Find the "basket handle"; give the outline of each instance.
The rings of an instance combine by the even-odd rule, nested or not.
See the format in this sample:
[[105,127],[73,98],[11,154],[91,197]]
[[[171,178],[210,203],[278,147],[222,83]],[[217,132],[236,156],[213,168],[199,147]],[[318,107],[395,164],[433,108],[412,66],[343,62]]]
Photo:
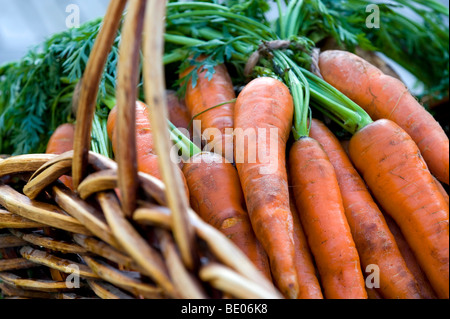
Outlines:
[[136,208],[138,182],[136,140],[136,108],[137,92],[140,70],[140,53],[144,20],[145,11],[147,0],[130,0],[129,6],[124,21],[122,29],[122,36],[119,51],[119,61],[117,67],[117,86],[116,90],[117,106],[117,125],[116,129],[117,145],[115,156],[118,166],[118,184],[121,195],[121,205],[123,213],[128,217],[131,217]]
[[92,124],[94,117],[98,92],[101,79],[107,59],[113,44],[121,21],[121,17],[126,5],[127,0],[115,0],[110,2],[100,31],[95,42],[82,78],[80,96],[79,96],[77,112],[77,121],[75,130],[74,149],[74,154],[72,166],[73,187],[77,189],[79,185],[85,176],[88,163],[88,155],[90,148]]
[[[172,143],[167,122],[168,112],[166,99],[163,61],[164,43],[164,19],[166,11],[166,1],[156,0],[131,0],[123,26],[118,69],[117,99],[118,111],[117,124],[118,148],[115,155],[118,163],[119,187],[122,197],[122,209],[129,218],[136,208],[136,195],[138,186],[135,131],[135,106],[137,94],[136,90],[139,71],[139,52],[143,28],[145,32],[144,41],[144,84],[146,100],[150,110],[156,152],[167,192],[168,205],[173,213],[173,233],[184,263],[190,270],[199,265],[195,247],[195,231],[189,221],[188,212],[189,205],[181,175],[170,156]],[[78,105],[72,168],[73,183],[75,190],[86,176],[91,137],[91,132],[99,86],[108,56],[116,36],[127,0],[116,0],[110,2],[102,27],[96,40],[83,77]]]
[[184,185],[180,173],[170,157],[171,147],[173,144],[170,138],[169,129],[167,121],[168,115],[168,111],[165,86],[165,77],[163,59],[166,5],[166,1],[156,0],[149,0],[146,12],[144,28],[143,50],[144,56],[143,70],[144,86],[146,101],[150,109],[150,117],[158,160],[164,182],[166,186],[168,205],[172,212],[173,232],[175,240],[179,248],[183,261],[187,268],[193,270],[198,264],[198,258],[195,247],[195,233],[193,225],[190,222],[188,214],[188,200],[184,189]]

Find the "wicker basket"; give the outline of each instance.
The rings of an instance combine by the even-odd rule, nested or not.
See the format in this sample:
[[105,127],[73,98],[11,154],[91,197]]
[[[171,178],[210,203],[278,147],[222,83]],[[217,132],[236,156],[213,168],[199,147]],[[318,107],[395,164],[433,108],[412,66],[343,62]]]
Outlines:
[[[117,87],[118,119],[118,146],[116,162],[89,151],[91,129],[100,79],[122,17],[127,0],[111,1],[83,77],[78,103],[74,150],[61,155],[35,154],[0,159],[0,272],[0,288],[5,298],[46,298],[67,299],[90,298],[114,299],[119,298],[190,298],[281,298],[280,294],[239,249],[219,231],[202,221],[189,207],[179,171],[170,160],[170,142],[166,118],[164,69],[162,65],[165,1],[156,0],[130,0],[123,24]],[[141,42],[144,55],[144,80],[146,100],[150,110],[156,148],[164,183],[148,175],[137,172],[134,128],[136,92],[139,71]],[[68,189],[58,179],[63,175],[72,175],[75,191]]]

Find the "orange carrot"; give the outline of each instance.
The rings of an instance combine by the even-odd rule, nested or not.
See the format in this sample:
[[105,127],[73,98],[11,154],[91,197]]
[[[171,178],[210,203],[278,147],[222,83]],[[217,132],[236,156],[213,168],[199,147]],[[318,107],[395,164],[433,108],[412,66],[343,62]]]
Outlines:
[[449,195],[441,183],[433,176],[433,177],[438,188],[441,194],[444,198],[445,202],[446,200],[447,205],[449,205]]
[[325,152],[317,141],[308,137],[304,137],[296,141],[290,152],[290,171],[296,204],[305,233],[319,271],[324,294],[327,299],[368,299],[364,278],[361,270],[360,261],[344,211],[344,207],[335,171]]
[[191,116],[189,111],[185,103],[184,99],[181,99],[177,96],[175,91],[171,90],[166,90],[167,99],[167,103],[169,115],[169,120],[179,129],[184,129],[188,131],[192,139],[192,127],[190,127]]
[[[73,150],[75,127],[73,124],[66,123],[59,126],[52,135],[47,145],[46,154],[55,154],[57,155]],[[73,190],[73,185],[71,176],[61,176],[59,179],[64,185]]]
[[375,288],[366,288],[367,294],[368,295],[368,299],[375,300],[377,300],[384,299]]
[[342,147],[348,156],[349,151],[348,153],[348,150],[350,141],[348,140],[341,140],[340,142]]
[[414,276],[418,284],[421,294],[422,298],[427,299],[436,299],[437,297],[432,287],[419,265],[417,260],[395,221],[388,215],[384,214],[387,224],[391,232],[395,238],[396,242],[403,257],[406,263],[408,268]]
[[[139,171],[149,174],[161,180],[162,176],[159,169],[158,159],[154,152],[154,146],[151,125],[149,119],[149,111],[147,106],[139,100],[136,104],[136,135],[137,157],[137,167]],[[112,142],[113,151],[116,152],[117,146],[117,139],[115,130],[117,113],[117,106],[111,110],[108,118],[107,127],[108,136],[109,136]]]
[[[215,73],[212,79],[205,78],[205,69],[198,70],[198,79],[197,84],[193,89],[191,80],[188,80],[185,98],[185,102],[192,118],[196,116],[195,120],[201,121],[201,132],[194,126],[195,134],[204,134],[206,129],[213,130],[217,130],[215,137],[211,136],[206,136],[207,142],[206,150],[215,152],[221,155],[231,162],[233,161],[233,137],[232,130],[234,126],[233,116],[234,112],[234,103],[224,105],[211,109],[213,107],[236,98],[234,88],[228,71],[225,65],[220,65],[215,68]],[[191,72],[195,67],[190,67],[179,76],[183,78]],[[226,130],[231,128],[231,131]]]
[[75,125],[67,123],[59,126],[52,135],[47,145],[46,154],[55,154],[57,155],[73,150],[74,131]]
[[[136,105],[136,135],[137,167],[138,171],[151,175],[161,180],[163,179],[159,168],[158,157],[154,152],[154,146],[151,125],[149,118],[149,108],[143,103],[137,100]],[[117,114],[117,107],[114,107],[111,111],[108,117],[107,128],[107,132],[112,144],[113,151],[115,152],[117,148],[117,139],[115,130]],[[187,185],[180,168],[180,173],[183,178],[187,194],[189,194]]]
[[267,278],[271,279],[270,269],[267,256],[258,240],[256,238],[250,222],[248,214],[245,207],[245,203],[237,171],[232,164],[228,162],[218,154],[205,152],[206,153],[200,153],[192,157],[189,162],[184,165],[183,170],[190,192],[192,208],[198,213],[200,217],[223,233],[240,248]]
[[377,200],[386,212],[396,221],[437,294],[441,298],[449,299],[449,208],[439,190],[416,144],[404,130],[392,121],[382,119],[366,126],[357,132],[350,141],[349,150],[350,156],[355,166],[359,171]]
[[[298,298],[300,294],[296,268],[296,261],[295,246],[293,238],[293,222],[289,202],[289,193],[287,177],[285,151],[290,132],[293,116],[293,99],[287,87],[278,80],[263,77],[251,81],[243,90],[238,97],[235,109],[234,120],[236,129],[235,136],[236,163],[251,222],[256,235],[268,255],[275,284],[286,298]],[[253,158],[252,152],[253,146],[258,150],[264,149],[272,154],[268,161],[259,157]],[[255,138],[244,139],[244,131]],[[269,134],[270,128],[276,129],[277,134]],[[263,138],[262,129],[267,129],[264,142]],[[271,142],[276,144],[271,150]],[[253,139],[254,145],[248,142]],[[242,130],[240,134],[237,129]]]
[[334,167],[341,192],[347,219],[364,269],[370,265],[375,265],[379,266],[380,282],[379,292],[385,299],[420,299],[421,297],[418,285],[413,275],[409,270],[397,245],[394,237],[390,231],[382,213],[372,198],[364,182],[350,161],[339,141],[329,129],[321,121],[313,120],[311,124],[310,136],[321,144]]
[[294,240],[296,259],[296,269],[299,282],[299,299],[323,299],[322,289],[317,276],[317,272],[311,252],[299,218],[292,192],[290,192],[291,197],[290,200],[290,204],[294,225]]
[[429,112],[424,109],[409,92],[403,83],[397,79],[387,75],[377,68],[361,58],[351,53],[342,51],[325,51],[320,56],[320,69],[324,79],[366,110],[373,119],[389,119],[395,122],[407,132],[417,144],[431,172],[442,182],[449,184],[449,139],[440,125]]

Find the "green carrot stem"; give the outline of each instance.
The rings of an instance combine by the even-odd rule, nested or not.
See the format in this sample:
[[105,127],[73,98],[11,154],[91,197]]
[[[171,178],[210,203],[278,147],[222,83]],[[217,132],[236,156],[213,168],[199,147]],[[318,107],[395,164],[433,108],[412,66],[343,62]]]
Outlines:
[[178,149],[179,150],[181,150],[181,155],[183,160],[187,161],[191,156],[190,155],[192,152],[188,145],[186,145],[180,137],[172,131],[170,131],[170,135],[172,140],[173,140],[174,144]]
[[107,131],[107,119],[105,118],[104,117],[101,121],[101,129],[103,133],[103,139],[106,144],[106,151],[107,155],[109,158],[113,158],[112,145],[111,141],[109,139]]
[[262,40],[266,40],[269,41],[277,38],[277,37],[271,28],[265,25],[250,18],[229,12],[218,11],[210,10],[196,10],[198,11],[193,11],[181,13],[170,15],[170,19],[173,20],[177,19],[188,18],[194,16],[218,16],[231,19],[234,19],[237,24],[242,24],[247,27],[252,26],[256,30],[260,31],[260,35],[262,36]]
[[106,97],[102,99],[102,103],[107,106],[109,110],[112,110],[117,104],[116,98],[113,96],[106,96]]
[[[183,46],[190,47],[200,46],[209,44],[208,42],[201,40],[195,39],[190,37],[170,34],[166,32],[165,37],[166,42]],[[172,52],[165,55],[163,61],[165,65],[183,60],[186,56],[187,50],[176,50]],[[248,53],[248,48],[239,43],[233,44],[233,46],[239,51],[232,54],[233,59],[243,61],[247,58],[244,54]],[[205,28],[203,35],[204,38],[208,40],[213,40],[218,38],[217,34]],[[230,39],[228,43],[238,42],[244,39],[249,36],[243,36],[231,39]]]
[[277,4],[278,12],[279,16],[278,21],[279,29],[279,33],[283,39],[283,36],[286,32],[286,27],[284,23],[284,19],[283,14],[281,0],[276,0]]
[[372,123],[373,121],[369,115],[358,105],[338,90],[314,74],[302,68],[300,68],[302,72],[306,77],[311,87],[311,93],[314,101],[318,103],[321,107],[326,109],[330,113],[334,114],[335,118],[346,119],[345,129],[354,135],[359,130]]
[[[255,40],[261,38],[258,34],[238,25],[226,23],[229,27],[237,30],[242,31],[246,34],[246,37],[241,37],[235,38],[232,42],[234,49],[238,52],[232,53],[233,60],[243,61],[247,61],[248,57],[248,54],[254,50],[254,46],[251,44],[247,44],[241,40],[249,39],[253,39]],[[222,33],[213,29],[209,27],[204,27],[197,30],[198,34],[202,37],[208,40],[220,39],[223,35]]]
[[294,4],[291,11],[289,13],[289,18],[287,21],[287,30],[284,38],[288,39],[290,37],[298,34],[298,29],[296,29],[303,4],[303,0],[298,1],[298,0],[290,2]]
[[164,37],[166,42],[185,46],[195,46],[203,44],[205,44],[205,41],[200,40],[184,36],[169,34],[170,33],[165,33]]
[[98,142],[95,136],[93,134],[91,141],[91,150],[95,153],[100,154],[100,151],[98,146]]
[[175,50],[171,52],[164,55],[163,60],[163,64],[165,65],[169,65],[169,64],[181,61],[186,57],[187,53],[187,51],[181,50]]
[[222,106],[225,105],[235,103],[237,99],[232,99],[232,100],[224,102],[209,108],[193,116],[188,126],[188,130],[189,129],[192,127],[194,120],[203,114],[209,111]]
[[167,5],[167,9],[184,7],[189,8],[195,8],[214,9],[221,10],[230,12],[230,9],[224,6],[216,4],[211,3],[197,2],[177,2],[175,3],[168,3]]
[[99,117],[96,113],[94,117],[93,128],[93,133],[98,144],[98,153],[104,156],[108,157],[109,155],[108,149],[104,133],[106,130],[102,129],[100,122]]
[[295,72],[295,64],[293,69],[290,62],[290,61],[282,51],[276,50],[273,53],[275,57],[274,62],[276,65],[286,71],[286,78],[285,80],[289,87],[290,87],[294,102],[294,122],[293,133],[296,140],[297,140],[303,137],[309,136],[309,128],[308,124],[309,116],[309,103],[310,101],[309,84],[300,72]]
[[169,128],[172,135],[175,139],[177,141],[176,144],[179,148],[183,150],[183,154],[189,154],[189,158],[201,152],[201,149],[196,145],[189,139],[177,128],[168,119]]

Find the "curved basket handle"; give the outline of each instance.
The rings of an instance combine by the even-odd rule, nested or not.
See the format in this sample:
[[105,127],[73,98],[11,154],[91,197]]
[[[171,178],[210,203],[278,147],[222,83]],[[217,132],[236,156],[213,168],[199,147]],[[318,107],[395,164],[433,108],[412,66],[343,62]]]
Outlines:
[[166,5],[166,1],[156,0],[149,0],[146,12],[144,30],[145,37],[143,43],[144,58],[143,69],[144,87],[147,105],[150,107],[150,117],[159,165],[167,191],[168,206],[172,210],[173,228],[173,234],[184,263],[186,267],[192,270],[198,265],[198,258],[195,247],[195,232],[188,216],[188,201],[180,174],[176,169],[176,165],[171,159],[170,154],[173,143],[170,139],[168,123],[167,124],[168,110],[166,98],[164,66],[163,61]]
[[121,204],[123,212],[126,216],[131,217],[136,207],[138,183],[137,161],[136,138],[136,108],[137,92],[140,70],[140,51],[141,45],[145,11],[147,0],[130,0],[129,5],[122,29],[122,36],[119,51],[119,60],[117,68],[117,72],[118,76],[116,93],[117,101],[117,125],[116,129],[117,143],[117,149],[115,153],[116,160],[118,164],[118,184],[121,195]]
[[[151,121],[154,133],[155,146],[164,182],[166,185],[169,208],[173,211],[173,225],[174,236],[185,264],[190,269],[194,269],[198,264],[195,246],[195,232],[188,218],[188,200],[184,191],[183,181],[170,157],[172,143],[170,139],[167,122],[168,114],[165,92],[164,70],[162,57],[164,48],[164,18],[166,10],[166,1],[156,0],[149,0],[146,11],[145,6],[148,0],[132,0],[124,23],[118,68],[118,83],[117,92],[118,114],[117,124],[118,148],[116,155],[119,168],[119,186],[122,196],[122,207],[125,214],[131,216],[135,208],[138,183],[137,175],[135,129],[135,106],[137,94],[136,90],[139,71],[139,52],[145,12],[144,56],[144,83],[147,103],[150,107]],[[100,81],[107,59],[115,38],[127,0],[111,1],[104,19],[104,24],[96,40],[83,77],[77,114],[72,171],[74,187],[77,188],[85,176],[90,146],[92,124]]]
[[88,154],[90,149],[91,133],[100,81],[104,70],[107,59],[113,44],[121,21],[121,17],[125,7],[127,0],[115,0],[110,2],[100,31],[95,42],[88,61],[82,80],[80,96],[78,101],[77,120],[74,143],[74,156],[72,166],[73,185],[76,190],[83,179],[85,175],[88,162]]

